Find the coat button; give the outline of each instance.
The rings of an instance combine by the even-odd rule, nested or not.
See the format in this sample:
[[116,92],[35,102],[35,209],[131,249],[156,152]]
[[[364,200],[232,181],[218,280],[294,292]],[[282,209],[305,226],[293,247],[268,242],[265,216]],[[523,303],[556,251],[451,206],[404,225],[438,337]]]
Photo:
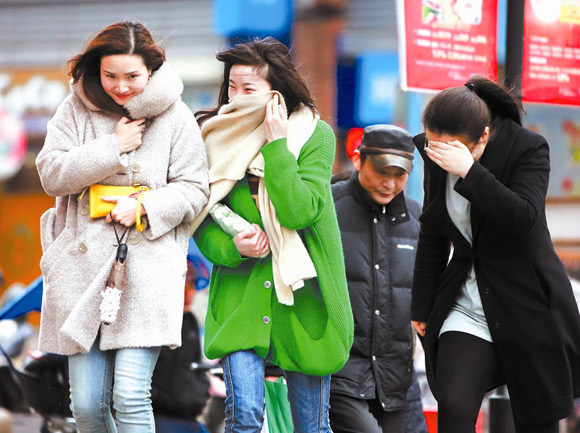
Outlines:
[[358,395],[362,398],[364,398],[365,394],[364,396],[364,393],[362,393]]
[[140,235],[136,233],[134,233],[130,235],[128,239],[129,243],[135,245],[139,243],[140,241]]
[[374,266],[376,270],[379,270],[380,268],[379,264],[375,264]]
[[395,222],[396,218],[396,217],[393,216],[389,219],[393,222]]
[[80,252],[85,253],[87,252],[88,248],[85,242],[81,242],[78,247]]
[[383,401],[381,404],[383,408],[385,408],[385,404]]
[[264,316],[262,319],[263,323],[265,324],[269,324],[270,322],[270,318],[268,316]]
[[270,289],[272,285],[273,284],[269,281],[265,281],[264,283],[264,287],[267,289]]
[[379,220],[376,218],[374,218],[373,221],[374,224],[377,224]]
[[139,172],[140,170],[140,165],[138,163],[134,162],[135,163],[130,164],[130,170],[135,173]]
[[85,216],[89,214],[89,208],[85,203],[83,206],[82,204],[80,211],[81,215]]
[[404,218],[406,217],[406,213],[404,211],[402,214],[401,212],[401,217]]
[[379,310],[375,310],[374,314],[375,312],[375,315],[378,315],[376,316],[380,315],[380,311]]
[[489,294],[490,290],[489,287],[486,287],[484,291],[485,294]]
[[373,355],[372,358],[373,361],[376,361],[376,356]]
[[498,329],[499,329],[500,325],[499,326],[499,322],[495,322],[495,328]]

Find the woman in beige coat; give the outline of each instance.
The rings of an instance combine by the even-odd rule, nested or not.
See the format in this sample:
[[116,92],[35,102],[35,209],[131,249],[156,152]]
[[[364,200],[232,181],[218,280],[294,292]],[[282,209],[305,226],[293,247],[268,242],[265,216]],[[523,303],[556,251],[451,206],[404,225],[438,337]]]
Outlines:
[[[44,254],[41,261],[44,283],[40,344],[42,350],[69,356],[72,410],[81,432],[117,432],[109,403],[112,397],[119,432],[155,431],[149,395],[151,376],[161,346],[180,346],[189,225],[206,203],[208,194],[207,161],[199,130],[191,113],[180,97],[183,87],[181,80],[166,62],[163,49],[154,43],[147,29],[139,23],[123,22],[109,26],[93,39],[84,52],[71,60],[72,94],[65,99],[48,125],[46,141],[36,161],[44,190],[56,198],[56,205],[41,217],[41,237]],[[102,324],[99,312],[102,292],[115,258],[117,248],[113,224],[128,226],[127,286],[122,295],[117,318],[112,324]],[[107,218],[90,219],[88,195],[81,192],[92,184],[129,186],[139,184],[151,188],[141,198],[139,209],[147,223],[144,231],[138,232],[134,227],[138,206],[137,198],[107,197],[117,205]]]

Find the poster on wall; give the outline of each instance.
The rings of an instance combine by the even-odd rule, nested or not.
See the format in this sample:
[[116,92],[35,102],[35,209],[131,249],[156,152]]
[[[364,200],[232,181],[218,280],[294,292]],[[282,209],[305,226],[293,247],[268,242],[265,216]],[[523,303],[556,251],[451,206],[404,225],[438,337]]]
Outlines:
[[451,87],[463,85],[471,75],[478,74],[483,75],[495,81],[497,77],[497,0],[397,0],[397,12],[401,84],[402,90],[427,91],[436,91]]
[[524,32],[522,74],[522,93],[524,101],[531,102],[571,105],[580,105],[580,0],[527,0],[525,4],[524,19]]
[[550,144],[550,154],[551,168],[548,196],[552,198],[571,198],[580,199],[580,108],[565,106],[552,106],[548,111],[543,105],[526,105],[525,126],[530,129],[543,135]]

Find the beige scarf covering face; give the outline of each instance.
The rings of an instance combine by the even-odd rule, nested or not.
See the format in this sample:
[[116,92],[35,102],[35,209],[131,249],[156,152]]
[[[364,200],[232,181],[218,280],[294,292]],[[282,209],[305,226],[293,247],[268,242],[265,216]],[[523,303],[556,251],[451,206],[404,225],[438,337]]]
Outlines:
[[[260,178],[258,197],[258,206],[272,254],[274,284],[279,302],[286,305],[294,305],[293,291],[304,286],[304,280],[316,277],[316,270],[307,250],[297,232],[280,225],[274,207],[269,198],[264,181],[264,160],[260,150],[266,143],[264,124],[267,103],[277,94],[281,102],[285,106],[282,96],[277,92],[273,91],[257,95],[242,95],[232,98],[228,104],[221,107],[217,115],[204,122],[201,132],[207,150],[209,165],[210,198],[208,203],[197,218],[192,222],[191,229],[195,230],[201,223],[214,205],[226,196],[240,179],[248,172]],[[288,121],[287,148],[297,159],[303,146],[313,134],[319,117],[306,106],[291,115]]]

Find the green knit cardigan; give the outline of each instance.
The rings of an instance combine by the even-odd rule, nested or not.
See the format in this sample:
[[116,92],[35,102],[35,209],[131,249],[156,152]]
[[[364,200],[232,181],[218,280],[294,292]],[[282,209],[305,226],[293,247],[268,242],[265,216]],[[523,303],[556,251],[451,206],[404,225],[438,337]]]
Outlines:
[[[347,288],[342,247],[330,185],[331,171],[335,153],[335,139],[331,128],[320,120],[312,136],[303,147],[297,160],[287,148],[286,139],[273,141],[262,148],[265,164],[265,184],[281,225],[299,232],[308,250],[317,272],[317,278],[305,281],[305,286],[294,292],[295,306],[282,305],[277,300],[273,282],[271,254],[262,259],[246,258],[241,257],[232,239],[208,216],[196,231],[194,237],[203,255],[214,264],[209,291],[209,302],[205,325],[205,353],[209,359],[219,358],[236,351],[254,349],[258,355],[283,369],[321,377],[338,371],[348,358],[353,339],[353,318]],[[261,218],[250,193],[247,178],[236,182],[234,189],[221,201],[251,223],[257,223],[263,228]]]

